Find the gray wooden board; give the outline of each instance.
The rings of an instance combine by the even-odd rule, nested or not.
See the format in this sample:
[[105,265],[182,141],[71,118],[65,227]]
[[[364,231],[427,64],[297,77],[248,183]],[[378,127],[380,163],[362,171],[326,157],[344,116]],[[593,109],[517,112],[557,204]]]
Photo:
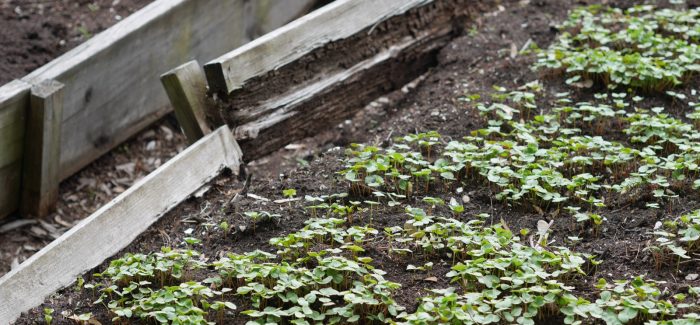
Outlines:
[[227,94],[243,86],[247,80],[276,69],[289,63],[330,42],[348,37],[389,17],[401,14],[410,9],[432,2],[432,0],[407,0],[403,1],[389,0],[338,0],[313,12],[251,42],[233,51],[229,52],[206,64],[205,71],[210,88],[214,91]]
[[16,210],[19,204],[21,171],[21,161],[24,143],[25,121],[25,110],[29,102],[29,92],[31,85],[22,81],[16,80],[0,87],[0,220]]
[[[158,0],[85,43],[27,76],[24,80],[35,83],[48,79],[54,79],[65,83],[64,121],[62,139],[61,179],[64,179],[153,121],[170,111],[167,100],[158,78],[161,73],[192,58],[206,60],[221,52],[245,42],[245,31],[239,22],[242,18],[242,0]],[[133,129],[135,124],[139,124],[140,128]]]
[[[309,12],[313,6],[315,1],[301,0],[286,0],[282,1],[276,0],[257,0],[253,26],[255,33],[258,37],[274,30],[283,24],[290,22],[292,17],[296,18],[304,13]],[[294,16],[289,15],[294,13],[298,14]]]
[[[25,125],[25,110],[28,104],[29,92],[31,85],[22,81],[16,80],[0,87],[0,167],[11,164],[21,158],[21,149],[17,149],[22,147]],[[19,142],[19,146],[15,145]]]
[[3,189],[0,192],[0,220],[6,217],[16,211],[19,205],[21,182],[21,160],[11,164],[0,168],[0,189]]
[[241,152],[228,127],[223,126],[200,140],[131,187],[108,204],[104,206],[6,275],[0,279],[0,324],[8,324],[25,311],[41,304],[47,296],[75,281],[76,277],[99,264],[125,247],[153,223],[219,173],[222,168],[227,167],[236,171],[241,161]]
[[[25,81],[37,83],[47,79],[55,79],[65,84],[64,115],[62,134],[60,178],[65,179],[107,151],[170,111],[166,94],[162,89],[159,80],[159,75],[173,67],[193,59],[205,62],[248,41],[244,6],[250,1],[240,0],[158,0],[76,48],[25,77]],[[288,14],[277,17],[281,25],[299,13],[292,10]]]
[[[319,131],[337,124],[348,118],[376,98],[389,91],[394,90],[427,71],[441,47],[449,41],[449,28],[436,32],[430,31],[399,43],[378,53],[373,57],[358,63],[350,68],[327,75],[323,79],[304,85],[278,97],[272,98],[246,113],[257,117],[250,122],[235,127],[234,132],[242,147],[246,161],[257,159],[278,149],[291,142],[310,136]],[[394,71],[390,75],[387,71]]]

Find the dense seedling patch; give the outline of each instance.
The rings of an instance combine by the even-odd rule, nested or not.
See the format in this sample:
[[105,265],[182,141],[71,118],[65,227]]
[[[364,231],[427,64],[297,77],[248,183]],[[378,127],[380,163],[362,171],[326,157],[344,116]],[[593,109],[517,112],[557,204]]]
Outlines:
[[[587,223],[597,229],[605,218],[601,208],[643,200],[650,208],[672,203],[679,193],[694,191],[698,186],[697,174],[700,149],[700,134],[694,126],[668,114],[660,107],[644,108],[641,97],[630,98],[626,93],[598,94],[592,102],[573,102],[566,93],[558,94],[553,105],[539,99],[542,90],[538,83],[532,83],[512,92],[498,86],[490,101],[473,104],[484,116],[487,127],[474,131],[463,139],[445,142],[434,132],[398,138],[395,144],[386,149],[358,145],[348,151],[350,157],[341,173],[349,183],[351,192],[361,195],[382,197],[428,195],[433,191],[449,193],[454,189],[472,183],[489,184],[495,198],[513,205],[537,210],[558,210],[568,213],[579,222]],[[430,143],[432,157],[428,157],[425,143]],[[615,141],[606,140],[611,133]]]
[[219,301],[229,289],[217,291],[200,282],[192,281],[195,271],[208,265],[200,259],[200,253],[190,249],[186,250],[163,248],[162,252],[150,254],[127,254],[121,258],[113,260],[104,272],[95,274],[95,278],[104,278],[105,282],[89,285],[93,289],[98,289],[102,293],[95,304],[105,304],[114,316],[112,322],[118,322],[132,318],[155,321],[159,323],[182,324],[207,324],[207,312],[213,310],[236,309],[235,305],[229,302]]
[[432,295],[422,299],[416,313],[402,315],[402,320],[407,323],[436,323],[441,322],[483,324],[503,322],[525,324],[534,324],[534,319],[558,313],[562,304],[567,305],[564,297],[568,297],[572,288],[563,284],[576,276],[585,274],[582,268],[590,256],[574,253],[563,247],[548,248],[545,241],[532,246],[520,243],[519,237],[515,236],[501,225],[485,226],[482,220],[477,219],[465,222],[451,218],[427,216],[422,211],[408,210],[413,219],[408,220],[405,229],[395,228],[386,230],[394,234],[391,245],[400,251],[408,251],[414,254],[424,254],[434,257],[446,255],[451,256],[453,265],[451,271],[445,275],[456,287],[434,290]]
[[[385,320],[396,315],[403,308],[395,303],[391,296],[391,292],[398,288],[399,284],[385,280],[382,271],[374,268],[369,263],[371,259],[352,260],[341,256],[333,256],[340,251],[331,249],[311,253],[294,263],[265,261],[275,256],[267,254],[230,255],[226,258],[214,263],[225,283],[237,284],[236,294],[251,298],[253,309],[241,312],[253,319],[252,323],[261,324],[288,322],[299,324],[317,323],[332,324],[355,322],[366,323]],[[255,261],[263,258],[262,262]]]
[[612,88],[619,86],[628,86],[647,91],[662,91],[681,84],[700,71],[700,50],[698,46],[698,39],[700,20],[700,12],[697,8],[688,10],[656,9],[650,5],[637,6],[626,10],[606,8],[598,5],[575,9],[559,28],[563,31],[557,40],[547,49],[539,53],[534,67],[563,72],[570,76],[568,83],[579,83],[586,80],[602,82]]
[[700,251],[700,210],[697,210],[673,220],[668,220],[660,224],[658,228],[653,233],[655,237],[655,242],[646,249],[651,251],[656,263],[657,270],[663,266],[674,265],[677,267],[683,261],[687,261],[691,260],[691,255]]

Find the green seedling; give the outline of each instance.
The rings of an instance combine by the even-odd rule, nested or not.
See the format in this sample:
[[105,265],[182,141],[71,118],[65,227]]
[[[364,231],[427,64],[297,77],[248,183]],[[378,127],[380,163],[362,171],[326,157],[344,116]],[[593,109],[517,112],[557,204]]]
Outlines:
[[228,234],[230,227],[228,223],[229,222],[223,221],[219,224],[219,227],[222,231],[224,234],[225,237],[227,233]]
[[[297,193],[296,189],[284,189],[283,192],[283,196],[289,199],[290,199],[294,198],[297,194]],[[291,202],[289,202],[289,206],[291,207]]]
[[46,325],[51,325],[54,319],[53,317],[54,309],[50,308],[44,308],[43,311],[44,321]]
[[263,222],[277,219],[282,216],[278,214],[273,214],[266,211],[247,211],[249,212],[244,212],[244,215],[250,219],[252,223],[253,229],[254,234],[255,232],[256,226],[259,222]]

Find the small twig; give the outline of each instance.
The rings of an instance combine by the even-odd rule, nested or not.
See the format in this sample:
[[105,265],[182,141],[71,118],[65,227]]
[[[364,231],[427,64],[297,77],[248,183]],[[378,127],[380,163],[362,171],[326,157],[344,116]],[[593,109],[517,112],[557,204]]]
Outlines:
[[393,128],[389,133],[385,139],[385,142],[388,142],[393,134],[394,130],[393,132]]
[[246,194],[249,188],[252,178],[252,174],[247,172],[245,181],[242,190],[234,195],[234,196],[226,205],[230,205],[236,202],[243,196]]

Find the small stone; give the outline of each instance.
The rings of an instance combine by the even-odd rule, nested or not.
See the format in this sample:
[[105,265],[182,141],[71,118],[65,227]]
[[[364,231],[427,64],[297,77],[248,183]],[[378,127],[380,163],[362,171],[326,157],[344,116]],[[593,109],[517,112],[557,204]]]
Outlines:
[[16,257],[12,260],[11,265],[11,270],[17,269],[20,265],[19,261],[17,257]]
[[42,228],[41,227],[33,226],[30,228],[30,232],[36,236],[40,237],[44,237],[48,235],[48,232]]
[[438,282],[438,279],[435,277],[428,277],[424,279],[424,281],[433,282]]
[[699,275],[694,273],[690,274],[689,274],[684,278],[689,281],[693,281],[697,279]]
[[464,204],[465,202],[465,204],[470,202],[470,198],[469,196],[465,194],[465,195],[462,196],[462,200]]
[[144,148],[148,151],[151,151],[155,149],[156,147],[156,141],[150,141],[146,146],[146,148]]

